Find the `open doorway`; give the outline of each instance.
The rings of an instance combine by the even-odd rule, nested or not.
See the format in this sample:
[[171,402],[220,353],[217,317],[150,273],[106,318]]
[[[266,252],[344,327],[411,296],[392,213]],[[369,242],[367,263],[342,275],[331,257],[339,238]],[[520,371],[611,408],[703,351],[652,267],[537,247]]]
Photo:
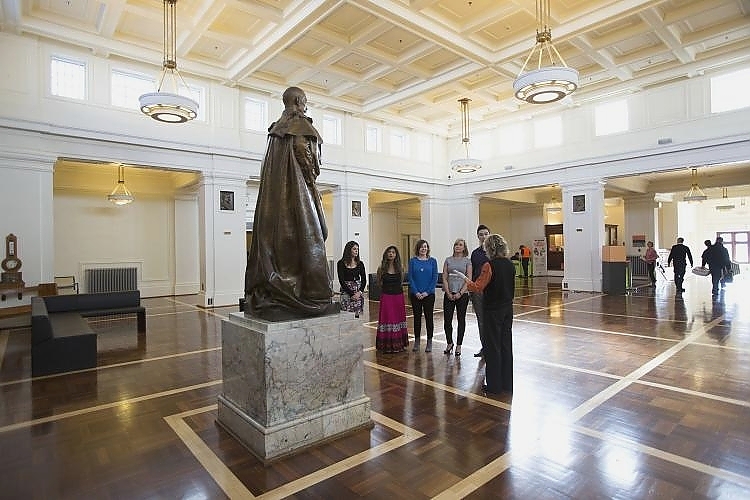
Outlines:
[[414,254],[414,248],[417,242],[422,237],[418,234],[401,234],[401,245],[402,261],[405,262]]
[[553,224],[551,225],[545,225],[545,235],[547,242],[547,268],[548,272],[556,271],[561,272],[564,270],[564,245],[563,224]]
[[395,245],[398,249],[401,256],[402,263],[406,263],[411,255],[414,244],[421,236],[421,203],[419,197],[413,194],[381,191],[370,191],[368,201],[370,212],[370,253],[377,262],[372,264],[372,270],[376,269],[385,248],[390,245]]

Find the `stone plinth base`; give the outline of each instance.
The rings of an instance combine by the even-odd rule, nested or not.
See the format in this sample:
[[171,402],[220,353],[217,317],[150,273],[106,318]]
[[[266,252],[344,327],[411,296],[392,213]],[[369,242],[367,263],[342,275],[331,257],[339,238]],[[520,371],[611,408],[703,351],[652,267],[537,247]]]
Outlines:
[[239,313],[232,313],[229,320],[222,320],[222,344],[223,392],[218,401],[218,422],[259,458],[267,463],[281,457],[354,430],[372,426],[370,415],[370,399],[365,395],[360,321],[353,318],[351,312],[301,320],[269,322]]

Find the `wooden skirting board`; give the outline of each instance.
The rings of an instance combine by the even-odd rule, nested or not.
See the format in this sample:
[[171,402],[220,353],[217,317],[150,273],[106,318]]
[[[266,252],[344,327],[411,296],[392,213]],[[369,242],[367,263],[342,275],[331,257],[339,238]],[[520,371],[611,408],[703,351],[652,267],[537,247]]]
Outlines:
[[29,314],[31,311],[31,305],[23,305],[21,306],[17,306],[5,308],[0,308],[0,318],[5,317],[18,316],[16,315]]

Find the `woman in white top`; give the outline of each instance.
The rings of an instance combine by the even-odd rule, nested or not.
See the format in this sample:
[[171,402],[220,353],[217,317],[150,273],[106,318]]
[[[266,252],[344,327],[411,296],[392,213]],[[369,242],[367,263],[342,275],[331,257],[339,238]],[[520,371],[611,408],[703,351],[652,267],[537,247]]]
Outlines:
[[452,325],[454,310],[457,311],[458,328],[457,335],[457,343],[455,347],[455,355],[460,357],[462,343],[466,327],[466,314],[469,301],[467,286],[463,279],[455,275],[451,275],[454,271],[458,271],[468,276],[472,276],[472,265],[468,255],[467,245],[464,239],[459,238],[453,244],[453,255],[445,259],[442,274],[442,283],[444,294],[443,306],[444,310],[444,329],[448,345],[443,354],[450,355],[454,347],[452,335],[453,329]]

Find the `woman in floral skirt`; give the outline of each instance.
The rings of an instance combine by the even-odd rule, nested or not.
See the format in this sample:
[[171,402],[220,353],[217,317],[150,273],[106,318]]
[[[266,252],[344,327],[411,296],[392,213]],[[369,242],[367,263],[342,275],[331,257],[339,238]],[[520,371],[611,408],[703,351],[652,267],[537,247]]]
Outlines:
[[354,317],[359,317],[363,310],[364,302],[364,297],[363,292],[367,283],[367,279],[364,265],[359,258],[359,246],[357,242],[353,241],[349,241],[345,246],[342,258],[337,264],[337,273],[340,285],[340,301],[342,310],[356,313]]

